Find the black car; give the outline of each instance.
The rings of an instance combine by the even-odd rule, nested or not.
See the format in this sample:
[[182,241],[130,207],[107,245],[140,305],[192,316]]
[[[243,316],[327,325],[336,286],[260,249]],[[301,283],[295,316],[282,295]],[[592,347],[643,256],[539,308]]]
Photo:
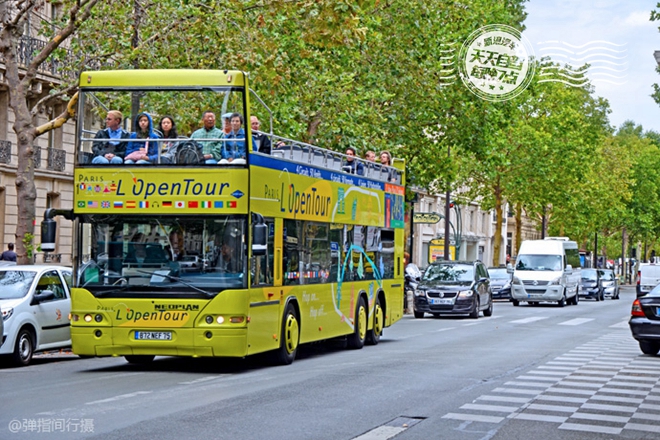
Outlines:
[[581,282],[580,297],[593,298],[597,301],[604,300],[604,291],[601,282],[601,271],[594,268],[581,269]]
[[511,284],[512,274],[508,273],[506,267],[489,267],[488,271],[491,282],[491,287],[494,299],[509,299],[511,296]]
[[638,341],[641,351],[646,354],[655,355],[660,351],[660,285],[654,288],[645,296],[634,300],[632,307],[629,323],[634,339]]
[[443,314],[466,314],[475,319],[479,317],[479,312],[483,310],[484,316],[491,316],[493,311],[492,292],[487,269],[482,262],[445,261],[432,264],[426,268],[423,277],[414,294],[414,317],[423,318],[426,312],[437,316]]

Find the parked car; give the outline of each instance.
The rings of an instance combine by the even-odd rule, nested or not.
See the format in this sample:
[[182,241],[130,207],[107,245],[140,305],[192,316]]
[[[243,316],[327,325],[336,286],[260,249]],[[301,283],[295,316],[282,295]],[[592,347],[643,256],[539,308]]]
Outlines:
[[647,294],[640,298],[636,298],[632,304],[631,315],[629,323],[633,338],[638,341],[641,351],[646,354],[655,355],[660,351],[660,286],[656,286]]
[[592,298],[598,301],[604,300],[604,292],[601,283],[601,270],[593,268],[586,268],[581,270],[581,284],[580,297],[588,298]]
[[426,269],[421,281],[414,293],[414,317],[423,318],[426,312],[436,316],[443,314],[467,314],[472,318],[477,318],[482,310],[485,316],[491,316],[493,312],[492,292],[488,272],[484,264],[479,261],[472,262],[458,261],[444,261],[431,264]]
[[508,272],[506,267],[489,267],[488,271],[491,283],[491,287],[494,299],[510,299],[511,295],[511,282],[512,276]]
[[4,328],[3,342],[0,346],[0,355],[6,355],[15,365],[22,366],[29,364],[35,352],[70,347],[71,343],[69,314],[71,309],[70,292],[72,281],[72,269],[67,267],[48,265],[17,265],[13,266],[0,267],[0,306]]
[[618,300],[620,295],[619,288],[619,280],[613,270],[609,269],[599,269],[600,281],[602,291],[605,297],[610,297],[614,300]]

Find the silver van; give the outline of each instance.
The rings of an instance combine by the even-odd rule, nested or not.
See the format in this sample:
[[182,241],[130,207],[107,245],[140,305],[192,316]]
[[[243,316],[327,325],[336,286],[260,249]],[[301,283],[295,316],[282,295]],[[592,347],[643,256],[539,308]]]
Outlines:
[[530,304],[549,301],[555,302],[561,307],[567,304],[577,305],[579,300],[581,273],[579,253],[577,243],[564,237],[548,237],[543,240],[528,240],[522,242],[514,267],[510,267],[508,271],[513,274],[511,286],[511,300],[514,306],[518,306],[522,300]]

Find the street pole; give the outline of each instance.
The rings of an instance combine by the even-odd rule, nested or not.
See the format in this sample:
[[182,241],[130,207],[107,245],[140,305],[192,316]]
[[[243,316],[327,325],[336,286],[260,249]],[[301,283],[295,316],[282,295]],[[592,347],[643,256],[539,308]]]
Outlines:
[[594,268],[598,268],[598,235],[596,231],[595,235],[594,244],[594,253],[593,266]]
[[[449,179],[447,182],[447,187],[445,203],[445,213],[444,243],[444,260],[446,261],[450,260],[449,256],[450,226],[449,222],[450,220],[450,199],[451,193]],[[448,144],[448,162],[450,159],[450,147]]]

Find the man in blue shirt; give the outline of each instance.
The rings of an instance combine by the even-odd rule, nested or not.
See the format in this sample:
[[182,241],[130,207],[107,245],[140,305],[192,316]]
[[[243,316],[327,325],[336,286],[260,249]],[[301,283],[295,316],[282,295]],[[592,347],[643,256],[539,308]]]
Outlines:
[[127,145],[127,142],[121,140],[130,138],[130,133],[121,128],[121,124],[123,117],[122,113],[117,110],[112,110],[108,112],[106,119],[106,128],[97,132],[95,138],[99,140],[93,142],[92,150],[95,156],[92,160],[92,164],[122,164]]

